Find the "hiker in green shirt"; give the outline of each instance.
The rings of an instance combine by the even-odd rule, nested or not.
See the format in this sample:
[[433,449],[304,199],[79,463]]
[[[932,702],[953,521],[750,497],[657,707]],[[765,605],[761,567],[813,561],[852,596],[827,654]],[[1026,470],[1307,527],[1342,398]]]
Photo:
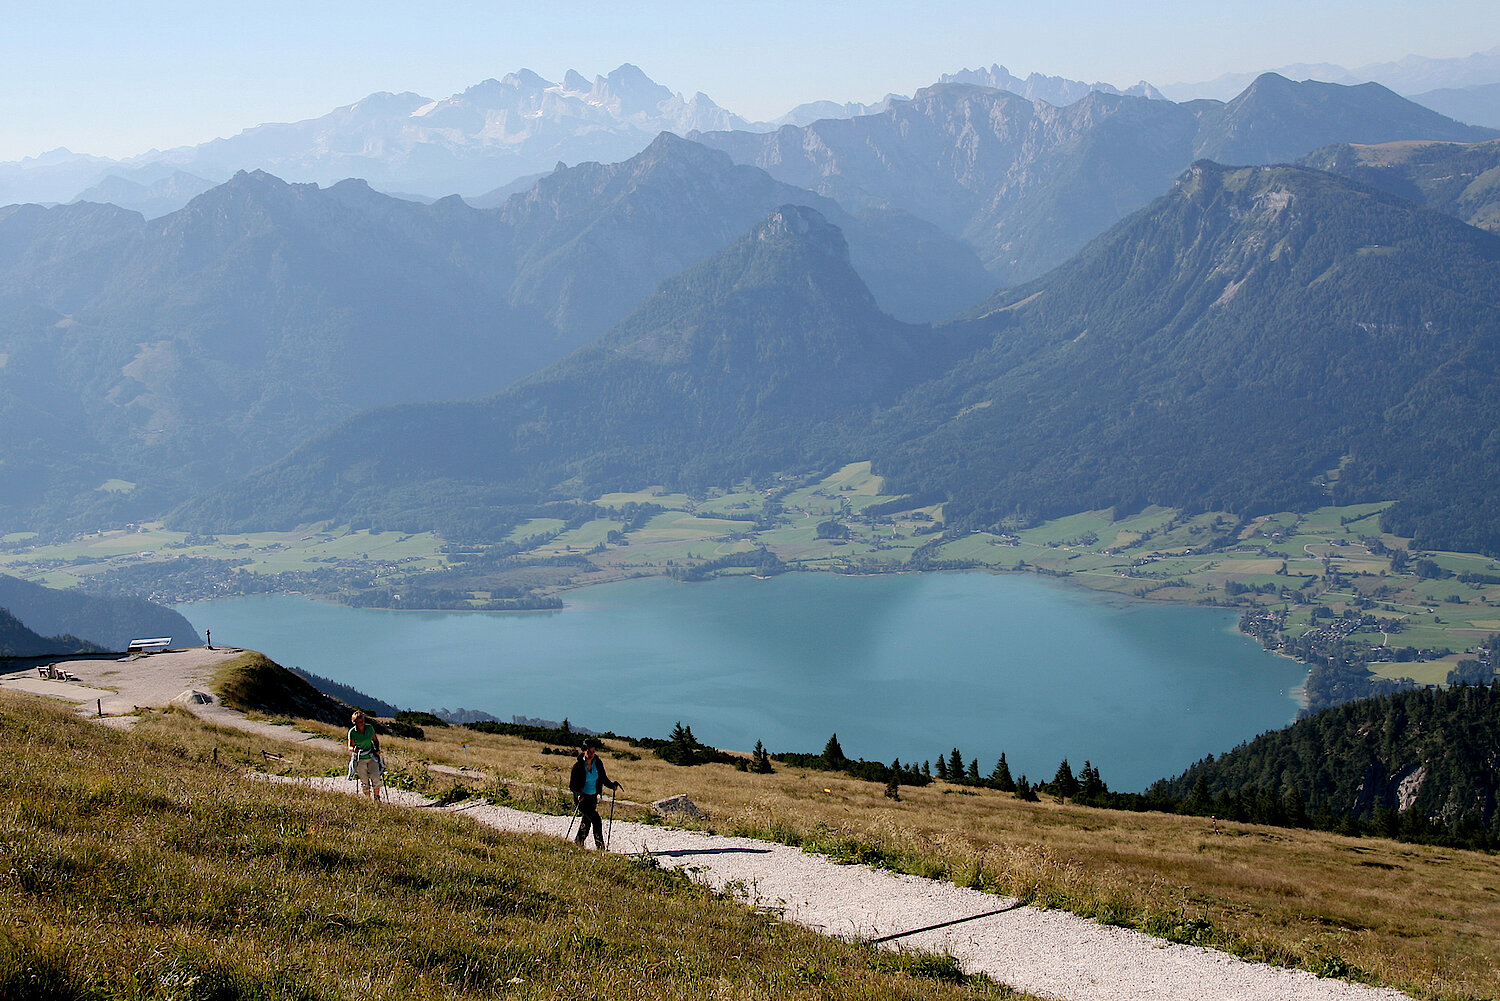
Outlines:
[[369,794],[376,802],[381,801],[381,775],[384,769],[377,732],[373,723],[369,722],[361,711],[356,710],[351,717],[352,726],[349,731],[347,744],[351,757],[351,772],[360,784],[361,792]]

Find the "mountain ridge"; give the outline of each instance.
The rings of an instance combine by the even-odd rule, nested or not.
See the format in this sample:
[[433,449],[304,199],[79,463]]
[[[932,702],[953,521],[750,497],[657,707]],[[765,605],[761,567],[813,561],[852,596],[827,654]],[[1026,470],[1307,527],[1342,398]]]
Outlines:
[[149,636],[171,636],[176,647],[201,646],[202,640],[195,628],[180,613],[142,598],[130,596],[105,596],[82,593],[76,590],[51,588],[0,573],[0,606],[36,634],[78,637],[102,650],[125,651],[131,640]]
[[[1196,159],[1212,156],[1243,165],[1289,160],[1335,141],[1383,141],[1391,139],[1489,139],[1492,132],[1455,123],[1373,84],[1355,88],[1292,82],[1267,73],[1230,103],[1198,102],[1188,105],[1093,91],[1065,109],[1030,101],[1009,92],[953,82],[929,88],[879,115],[783,128],[769,135],[723,132],[691,136],[785,181],[849,204],[889,204],[931,221],[975,247],[1000,284],[1020,283],[1064,262],[1095,236],[1162,193]],[[1292,138],[1272,140],[1291,128]]]

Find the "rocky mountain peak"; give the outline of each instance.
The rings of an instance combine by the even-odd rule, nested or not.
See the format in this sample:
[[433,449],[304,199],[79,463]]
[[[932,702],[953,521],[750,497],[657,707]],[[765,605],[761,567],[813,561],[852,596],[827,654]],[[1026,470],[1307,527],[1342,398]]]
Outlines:
[[635,65],[625,63],[605,77],[597,78],[590,92],[588,100],[620,116],[652,115],[660,110],[660,105],[674,96],[671,90],[653,81]]
[[847,242],[839,229],[829,223],[821,213],[809,207],[788,204],[777,207],[752,233],[752,239],[761,244],[780,246],[797,245],[847,265],[849,258]]

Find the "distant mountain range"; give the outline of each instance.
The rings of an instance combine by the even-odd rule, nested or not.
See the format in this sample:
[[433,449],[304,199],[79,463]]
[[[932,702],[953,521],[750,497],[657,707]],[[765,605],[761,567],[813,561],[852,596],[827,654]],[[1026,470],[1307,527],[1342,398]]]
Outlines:
[[824,194],[848,205],[895,205],[970,242],[1001,284],[1027,280],[1068,259],[1093,237],[1160,194],[1193,160],[1207,157],[1230,165],[1287,162],[1332,142],[1373,143],[1415,138],[1471,142],[1495,138],[1495,132],[1456,123],[1372,83],[1355,87],[1290,81],[1270,73],[1257,79],[1230,103],[1200,102],[1185,104],[1094,91],[1065,109],[1032,102],[1010,92],[954,83],[929,89],[881,114],[783,128],[774,133],[719,132],[693,136],[744,163],[761,167],[780,180]]
[[889,209],[864,209],[857,217],[825,198],[791,187],[717,152],[665,134],[645,152],[619,165],[590,164],[554,172],[495,211],[479,211],[452,197],[427,206],[383,196],[354,180],[325,189],[285,183],[265,173],[243,174],[197,198],[185,209],[151,222],[112,206],[12,207],[0,210],[0,401],[9,433],[0,439],[0,510],[45,519],[134,520],[234,473],[271,461],[303,438],[359,410],[396,402],[487,396],[598,337],[625,316],[663,280],[723,248],[778,204],[799,201],[827,213],[847,233],[856,267],[879,289],[884,308],[917,321],[952,315],[982,298],[994,286],[972,250],[928,223]]
[[1077,259],[1031,284],[999,294],[969,317],[926,331],[883,318],[848,264],[839,234],[809,209],[780,208],[746,238],[666,284],[605,339],[487,402],[393,408],[355,418],[275,465],[180,511],[176,522],[203,532],[370,518],[407,529],[449,524],[457,512],[648,483],[691,489],[775,470],[815,469],[868,457],[894,490],[943,497],[950,529],[990,528],[1086,509],[1164,506],[1243,513],[1393,498],[1392,524],[1427,547],[1500,552],[1500,445],[1478,430],[1500,425],[1500,239],[1443,215],[1305,167],[1228,168],[1200,161],[1168,193],[1091,244]]
[[[1159,503],[1242,512],[1330,499],[1399,499],[1390,517],[1424,539],[1494,548],[1485,520],[1489,440],[1458,435],[1449,417],[1492,427],[1493,237],[1469,224],[1487,219],[1481,166],[1494,133],[1457,124],[1375,85],[1298,84],[1267,74],[1226,105],[1094,92],[1064,109],[974,84],[945,83],[875,114],[764,133],[707,132],[695,143],[666,132],[627,161],[556,168],[487,211],[450,196],[427,204],[384,196],[360,181],[291,185],[265,172],[241,173],[158,220],[99,204],[0,208],[0,528],[89,527],[155,516],[196,495],[180,523],[207,527],[340,517],[407,525],[496,524],[492,508],[559,490],[680,483],[869,457],[902,488],[945,494],[954,527],[982,527],[1068,508]],[[1313,156],[1352,178],[1368,166],[1363,144],[1393,141],[1455,151],[1462,171],[1414,156],[1384,175],[1405,197],[1306,168],[1219,167]],[[628,116],[659,95],[628,73],[590,91]],[[477,99],[443,111],[472,124]],[[1479,171],[1456,195],[1452,176]],[[966,313],[999,284],[1012,287]]]
[[739,240],[670,280],[607,336],[488,401],[393,408],[362,415],[313,440],[248,481],[227,487],[180,513],[177,523],[207,528],[374,517],[384,524],[440,523],[451,532],[455,512],[431,504],[446,492],[464,508],[493,506],[562,491],[573,494],[664,482],[701,488],[743,476],[834,462],[879,407],[893,403],[901,391],[944,369],[977,343],[962,330],[940,335],[886,317],[851,267],[845,237],[812,208],[781,206]]
[[[1500,84],[1500,46],[1460,58],[1429,58],[1412,55],[1396,62],[1374,63],[1351,69],[1329,63],[1297,64],[1275,68],[1271,71],[1295,80],[1309,79],[1345,85],[1375,82],[1426,105],[1424,97],[1441,90],[1463,90]],[[1227,73],[1210,82],[1163,84],[1159,91],[1173,101],[1186,101],[1200,99],[1229,100],[1264,71],[1249,73]],[[1500,123],[1453,116],[1474,124],[1500,127]],[[1427,105],[1448,114],[1452,113],[1435,105]]]
[[[1103,82],[1085,83],[1033,72],[1023,79],[1015,76],[998,64],[994,64],[988,69],[965,69],[955,73],[941,75],[939,85],[951,83],[966,84],[1007,91],[1032,101],[1042,101],[1057,107],[1065,107],[1083,99],[1093,92],[1166,100],[1164,96],[1152,85],[1144,81],[1123,90]],[[887,109],[873,109],[870,113]]]
[[636,67],[627,64],[591,82],[571,70],[560,83],[549,81],[526,69],[485,81],[440,101],[410,93],[377,93],[321,117],[294,123],[262,125],[196,146],[146,154],[118,162],[59,154],[0,166],[0,201],[66,202],[112,178],[148,187],[181,172],[219,184],[241,170],[264,170],[291,181],[328,185],[353,176],[378,189],[433,195],[481,195],[525,175],[549,171],[560,162],[618,161],[640,152],[659,132],[752,127],[700,94],[687,99],[652,81]]
[[492,207],[504,198],[495,196],[519,179],[548,173],[560,163],[615,162],[635,155],[662,132],[729,129],[764,130],[826,118],[877,113],[902,97],[893,94],[874,104],[819,102],[801,105],[774,122],[750,122],[723,109],[701,92],[688,99],[651,80],[634,65],[627,64],[591,82],[571,69],[560,82],[548,81],[527,69],[485,81],[440,101],[414,94],[377,93],[313,120],[260,126],[194,146],[146,153],[119,161],[58,150],[18,162],[0,163],[0,203],[109,202],[153,218],[181,208],[193,197],[243,171],[263,170],[290,181],[330,185],[352,176],[390,193],[431,200],[455,193],[471,199],[478,207]]
[[[873,104],[811,101],[770,122],[748,122],[699,93],[687,98],[653,81],[635,66],[628,64],[592,81],[571,70],[555,83],[525,69],[483,82],[440,101],[412,93],[378,93],[314,119],[260,126],[191,147],[149,152],[119,161],[59,151],[0,165],[0,203],[101,201],[136,210],[151,219],[183,207],[190,198],[242,171],[263,170],[289,181],[329,185],[354,176],[387,193],[429,201],[457,193],[483,208],[497,205],[518,179],[549,173],[558,163],[613,162],[632,157],[664,130],[686,135],[694,131],[773,132],[782,127],[882,114],[908,98],[892,94]],[[1410,96],[1418,93],[1391,82],[1396,79],[1439,81],[1421,89],[1421,102],[1459,120],[1500,127],[1487,116],[1498,113],[1477,85],[1500,85],[1500,58],[1493,52],[1462,60],[1415,62],[1459,69],[1420,75],[1414,65],[1401,73],[1356,78],[1337,67],[1290,67],[1282,75],[1352,84],[1374,79]],[[999,65],[945,74],[937,81],[998,89],[1063,109],[1095,93],[1163,99],[1163,93],[1144,81],[1125,89],[1033,73],[1022,80]],[[1227,102],[1255,81],[1254,74],[1219,81],[1211,96]],[[1171,92],[1177,100],[1207,96],[1201,90]]]

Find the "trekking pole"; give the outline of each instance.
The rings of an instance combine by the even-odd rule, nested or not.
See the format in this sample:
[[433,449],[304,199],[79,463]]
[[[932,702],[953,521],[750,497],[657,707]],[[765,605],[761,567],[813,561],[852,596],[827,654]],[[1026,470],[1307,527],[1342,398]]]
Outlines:
[[616,791],[617,787],[611,789],[611,801],[609,823],[609,832],[606,841],[606,850],[612,845],[612,830],[613,818],[615,806]]
[[579,797],[575,796],[575,812],[570,818],[569,825],[565,837],[565,841],[571,838],[571,832],[573,824],[581,814],[581,802]]

